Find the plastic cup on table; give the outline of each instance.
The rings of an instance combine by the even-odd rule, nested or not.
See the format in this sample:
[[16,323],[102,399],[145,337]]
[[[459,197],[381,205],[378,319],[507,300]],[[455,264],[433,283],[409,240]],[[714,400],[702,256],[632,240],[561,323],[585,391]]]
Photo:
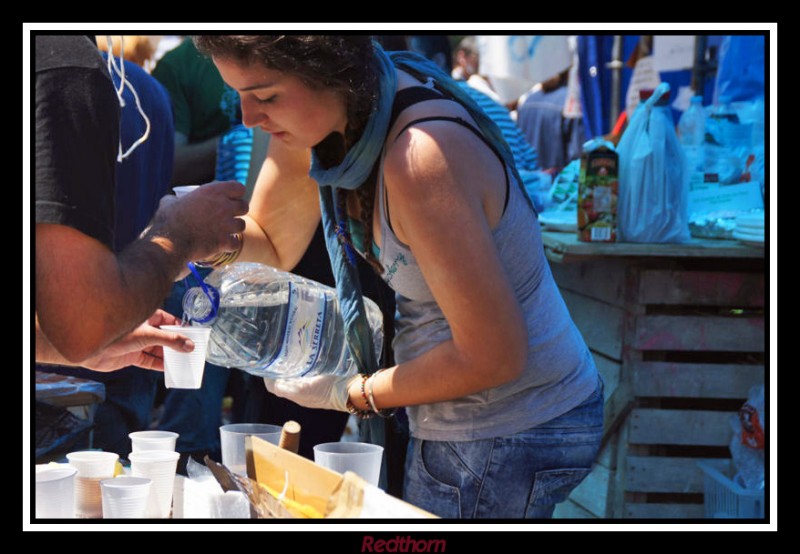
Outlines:
[[188,337],[195,343],[195,349],[189,353],[172,349],[164,346],[165,388],[196,389],[201,388],[205,364],[205,359],[211,327],[169,325],[162,325],[160,329],[178,333]]
[[187,185],[183,186],[176,186],[172,188],[177,198],[180,198],[193,191],[197,189],[200,185]]
[[131,476],[152,479],[145,517],[150,518],[170,518],[174,485],[178,460],[181,455],[177,452],[158,450],[131,452],[128,457],[131,462]]
[[222,462],[229,470],[239,475],[247,476],[246,461],[245,438],[249,436],[256,436],[273,444],[279,445],[282,428],[276,425],[256,423],[238,423],[224,425],[220,427]]
[[75,518],[74,494],[75,486],[74,478],[77,473],[77,469],[69,465],[42,465],[36,467],[35,500],[35,518]]
[[148,478],[124,476],[100,481],[102,500],[102,511],[104,519],[125,518],[145,518],[147,510],[152,480]]
[[372,485],[378,486],[383,454],[383,446],[359,442],[332,442],[319,444],[314,447],[314,461],[319,465],[340,473],[350,471],[358,475]]
[[132,452],[151,450],[156,450],[175,451],[176,445],[176,441],[180,434],[174,432],[157,430],[141,431],[133,432],[128,435],[131,440],[132,446]]
[[114,477],[117,462],[119,457],[116,453],[100,451],[75,451],[67,454],[68,464],[76,469],[77,473],[74,479],[74,504],[75,518],[102,518],[102,506],[100,481]]

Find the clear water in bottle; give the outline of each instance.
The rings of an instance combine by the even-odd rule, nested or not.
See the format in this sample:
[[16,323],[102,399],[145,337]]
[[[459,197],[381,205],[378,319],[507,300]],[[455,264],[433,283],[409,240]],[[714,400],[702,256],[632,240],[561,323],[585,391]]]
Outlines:
[[[354,365],[345,341],[344,328],[335,289],[307,279],[260,264],[250,263],[235,263],[210,273],[204,282],[220,291],[220,303],[216,316],[201,324],[212,312],[211,302],[199,286],[188,290],[183,301],[185,317],[194,323],[212,326],[206,359],[220,366],[238,368],[261,377],[297,377],[324,374],[348,374]],[[376,354],[379,358],[383,340],[381,311],[375,303],[364,298]]]

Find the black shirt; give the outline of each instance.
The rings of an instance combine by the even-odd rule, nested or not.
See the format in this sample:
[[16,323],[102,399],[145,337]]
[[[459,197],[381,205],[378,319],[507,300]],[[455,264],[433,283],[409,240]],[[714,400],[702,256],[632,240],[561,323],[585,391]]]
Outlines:
[[107,67],[95,44],[84,36],[35,36],[35,211],[36,223],[55,223],[69,226],[113,248],[115,167],[119,143],[119,127],[120,107]]

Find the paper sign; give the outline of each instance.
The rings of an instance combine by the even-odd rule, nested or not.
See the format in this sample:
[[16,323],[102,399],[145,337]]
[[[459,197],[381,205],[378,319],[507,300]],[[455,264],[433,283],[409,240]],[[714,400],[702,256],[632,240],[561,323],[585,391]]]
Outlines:
[[655,64],[655,68],[660,72],[669,71],[677,71],[692,68],[694,64],[695,46],[695,37],[691,36],[655,35],[653,45],[653,56]]
[[759,182],[753,181],[734,185],[723,185],[713,188],[689,191],[689,215],[693,216],[722,211],[746,211],[752,209],[763,209],[764,205]]

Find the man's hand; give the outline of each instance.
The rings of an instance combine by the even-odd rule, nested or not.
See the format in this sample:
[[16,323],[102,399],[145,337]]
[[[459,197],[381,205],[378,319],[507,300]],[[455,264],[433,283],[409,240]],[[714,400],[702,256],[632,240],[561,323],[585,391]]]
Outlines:
[[96,356],[85,361],[80,365],[96,371],[109,372],[133,365],[141,368],[160,371],[164,371],[163,356],[163,346],[186,352],[194,351],[194,344],[189,338],[174,332],[167,332],[158,328],[162,325],[180,325],[180,320],[159,308],[148,320],[133,331],[114,342]]

